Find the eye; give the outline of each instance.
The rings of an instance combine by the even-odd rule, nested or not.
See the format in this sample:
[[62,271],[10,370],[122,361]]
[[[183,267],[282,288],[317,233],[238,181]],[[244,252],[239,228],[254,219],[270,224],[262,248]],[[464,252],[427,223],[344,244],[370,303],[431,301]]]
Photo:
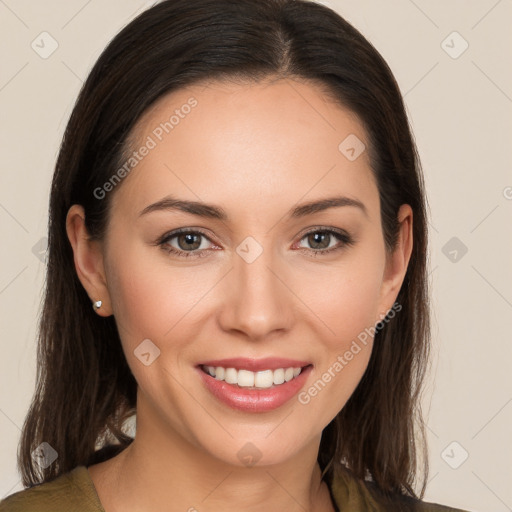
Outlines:
[[[205,257],[209,255],[209,251],[212,249],[205,240],[211,241],[209,237],[201,231],[185,228],[166,234],[156,243],[167,252],[174,254],[180,257]],[[349,246],[354,245],[355,241],[349,234],[342,230],[337,230],[330,228],[316,228],[303,235],[299,242],[305,240],[311,248],[299,246],[298,249],[307,251],[315,256],[325,255],[337,251],[341,250]]]
[[[323,255],[336,251],[344,249],[345,247],[352,246],[356,241],[347,233],[341,230],[337,230],[324,228],[317,228],[314,230],[310,231],[303,236],[301,240],[305,240],[310,246],[310,248],[304,247],[298,247],[313,252],[314,256]],[[339,242],[336,244],[336,239]]]
[[[208,247],[204,245],[202,239],[210,240],[203,232],[189,229],[181,229],[165,235],[159,240],[158,245],[162,246],[163,249],[170,253],[185,257],[200,257],[207,256]],[[170,243],[175,241],[175,243]]]

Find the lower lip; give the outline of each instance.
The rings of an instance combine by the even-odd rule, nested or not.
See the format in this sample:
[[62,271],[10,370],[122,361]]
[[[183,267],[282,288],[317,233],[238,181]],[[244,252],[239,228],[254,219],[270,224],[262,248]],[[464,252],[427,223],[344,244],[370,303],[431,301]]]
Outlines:
[[199,367],[196,368],[208,390],[220,401],[234,409],[254,413],[270,411],[280,407],[296,395],[303,386],[312,368],[311,365],[303,369],[300,374],[289,381],[284,383],[270,388],[260,389],[253,389],[241,387],[218,380],[206,373]]

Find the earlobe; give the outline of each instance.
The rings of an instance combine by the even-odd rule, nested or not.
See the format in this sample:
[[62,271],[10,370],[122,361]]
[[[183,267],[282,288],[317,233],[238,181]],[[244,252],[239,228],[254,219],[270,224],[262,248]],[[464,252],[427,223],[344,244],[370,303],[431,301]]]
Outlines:
[[89,297],[96,313],[102,316],[109,316],[112,314],[111,303],[107,286],[104,266],[103,263],[103,254],[102,247],[99,241],[91,239],[85,225],[85,215],[83,207],[75,204],[69,210],[66,219],[66,229],[69,240],[73,250],[75,268],[78,277]]
[[[398,214],[399,230],[397,244],[394,251],[388,258],[381,288],[381,296],[380,303],[382,306],[381,316],[385,316],[392,307],[396,300],[405,277],[412,252],[413,244],[413,212],[411,207],[404,203],[400,208]],[[381,317],[375,321],[380,321]]]

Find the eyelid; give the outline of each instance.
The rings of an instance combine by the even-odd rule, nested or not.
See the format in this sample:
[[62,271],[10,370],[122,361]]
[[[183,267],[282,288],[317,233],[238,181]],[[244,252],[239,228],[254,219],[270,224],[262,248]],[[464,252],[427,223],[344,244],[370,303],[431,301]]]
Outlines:
[[337,234],[341,236],[352,237],[346,230],[340,228],[336,228],[331,226],[325,226],[319,225],[312,228],[308,228],[297,236],[301,239],[309,234],[319,232],[328,232]]

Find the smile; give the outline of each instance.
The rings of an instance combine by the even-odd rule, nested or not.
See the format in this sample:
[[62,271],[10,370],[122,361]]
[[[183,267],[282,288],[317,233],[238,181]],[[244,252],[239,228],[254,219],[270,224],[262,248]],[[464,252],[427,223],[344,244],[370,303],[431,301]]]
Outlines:
[[196,370],[203,384],[212,397],[232,409],[252,413],[263,413],[279,408],[291,400],[304,386],[314,366],[309,361],[300,361],[291,359],[270,357],[265,359],[235,358],[204,361],[196,366]]
[[249,370],[232,368],[232,367],[225,368],[220,366],[216,367],[212,366],[201,366],[203,371],[218,380],[241,387],[260,389],[265,389],[285,383],[300,375],[302,371],[302,367],[297,367],[279,368],[274,370],[268,369],[261,371],[254,372]]

